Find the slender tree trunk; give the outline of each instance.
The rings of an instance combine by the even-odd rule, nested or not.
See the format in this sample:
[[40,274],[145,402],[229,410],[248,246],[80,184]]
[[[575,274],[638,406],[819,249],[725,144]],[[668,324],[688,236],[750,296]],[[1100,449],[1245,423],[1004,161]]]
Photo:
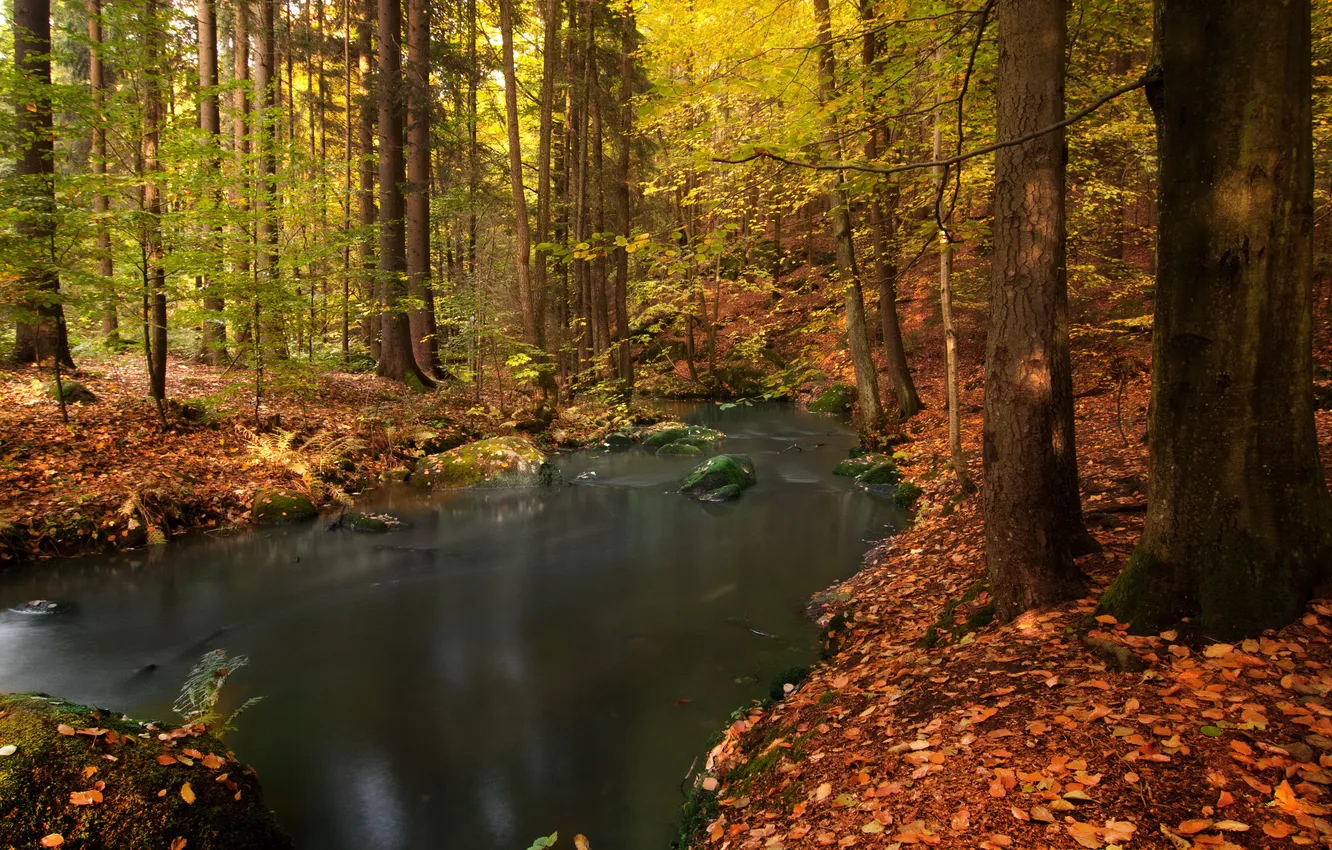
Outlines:
[[503,66],[510,179],[514,220],[515,268],[524,342],[531,346],[537,343],[536,313],[532,293],[529,264],[531,248],[525,191],[523,184],[521,139],[519,123],[517,83],[514,66],[513,31],[513,0],[499,0]]
[[[601,75],[594,56],[590,52],[593,85],[588,94],[591,111],[591,186],[595,233],[602,234],[606,232],[603,112],[604,91],[601,82]],[[598,252],[592,262],[590,278],[593,339],[593,348],[598,357],[606,353],[610,344],[609,305],[607,296],[608,270],[604,250]]]
[[278,104],[276,100],[280,82],[280,71],[277,63],[275,23],[275,0],[258,0],[258,16],[256,22],[256,59],[254,71],[255,90],[254,107],[254,137],[259,167],[259,184],[255,200],[258,241],[258,261],[256,265],[256,297],[253,305],[255,316],[255,350],[259,351],[265,342],[275,353],[286,343],[280,339],[259,340],[262,329],[257,325],[262,315],[270,314],[270,337],[280,337],[280,329],[272,310],[264,310],[263,305],[266,295],[277,291],[280,282],[277,165],[277,132],[281,125],[277,114]]
[[[477,263],[477,238],[478,234],[477,209],[477,199],[481,179],[478,137],[478,116],[477,93],[481,73],[477,53],[477,0],[467,0],[468,42],[467,46],[468,66],[468,99],[467,103],[468,149],[468,188],[467,257],[470,277],[474,288],[478,286]],[[481,370],[477,368],[478,383],[480,379]]]
[[535,265],[533,269],[533,295],[536,306],[536,322],[537,344],[543,348],[547,346],[546,330],[549,294],[548,270],[549,266],[549,251],[540,247],[549,241],[551,228],[551,178],[555,88],[555,79],[559,65],[561,8],[561,0],[544,0],[543,72],[541,93],[538,160],[537,223]]
[[[614,189],[616,232],[627,241],[631,236],[631,142],[634,120],[633,93],[634,66],[633,60],[636,38],[636,27],[631,4],[626,4],[620,14],[621,32],[619,90],[620,121],[617,129],[616,166]],[[627,300],[629,273],[629,256],[626,246],[617,245],[614,250],[615,274],[614,296],[615,334],[618,375],[627,396],[632,394],[634,383],[633,366],[629,335]]]
[[101,0],[87,0],[89,51],[89,82],[94,113],[90,155],[91,167],[96,186],[93,202],[94,221],[96,229],[96,254],[101,287],[102,315],[101,330],[104,342],[113,349],[119,348],[121,341],[119,335],[118,298],[115,286],[110,230],[107,220],[109,212],[109,197],[105,187],[107,152],[106,116],[104,110],[106,90],[104,74]]
[[147,297],[150,304],[150,330],[148,358],[150,383],[150,396],[158,402],[159,410],[166,397],[167,311],[164,262],[165,258],[161,219],[163,213],[162,178],[159,156],[161,130],[164,122],[164,109],[162,100],[163,50],[162,45],[163,29],[157,0],[147,0],[144,8],[146,53],[144,96],[145,121],[143,151],[145,184],[144,189],[146,220]]
[[430,127],[433,92],[430,81],[430,9],[428,0],[408,0],[408,38],[407,89],[408,93],[407,234],[407,270],[410,294],[421,306],[413,305],[409,313],[413,354],[422,372],[435,376],[440,374],[437,333],[430,267],[430,207],[431,173]]
[[[862,432],[873,433],[882,430],[885,424],[878,388],[877,374],[868,343],[862,289],[855,257],[851,213],[846,195],[844,174],[838,170],[828,194],[839,281],[844,288],[847,336],[857,388]],[[840,158],[840,132],[838,119],[831,107],[835,94],[835,62],[828,0],[813,0],[818,29],[819,59],[819,101],[826,113],[825,141],[830,155]]]
[[[1006,622],[1025,610],[1074,597],[1082,592],[1081,574],[1073,562],[1083,530],[1078,492],[1069,352],[1065,263],[1065,133],[1057,130],[996,154],[994,207],[995,221],[987,349],[983,454],[987,567],[998,616]],[[1007,140],[1056,123],[1064,118],[1064,68],[1066,44],[1066,0],[998,0],[999,51],[996,133]]]
[[[939,249],[939,282],[941,317],[945,343],[945,380],[950,456],[955,475],[962,490],[967,493],[974,488],[962,447],[960,415],[959,358],[957,337],[953,314],[953,297],[951,277],[953,250],[950,233],[947,228],[948,221],[944,221],[938,231]],[[944,118],[942,108],[935,108],[933,138],[933,159],[938,162],[942,156],[942,129]],[[942,185],[947,173],[941,166],[933,171],[936,191],[941,193],[946,189]]]
[[[217,19],[214,0],[197,0],[197,42],[199,85],[199,114],[200,128],[208,137],[208,143],[212,149],[205,162],[210,175],[215,179],[219,170],[221,153],[220,142],[221,125],[217,90],[218,82]],[[214,275],[204,275],[203,305],[206,314],[202,326],[201,342],[203,359],[213,365],[219,365],[226,360],[226,335],[225,322],[222,316],[225,304],[221,296],[221,286]],[[202,227],[205,244],[211,246],[216,228],[206,219]]]
[[407,292],[404,185],[406,177],[404,155],[404,107],[402,94],[401,42],[402,12],[399,0],[378,0],[377,52],[378,68],[377,83],[378,97],[379,186],[380,211],[378,279],[382,312],[381,351],[377,372],[380,376],[420,383],[425,387],[431,383],[418,366],[413,355],[409,319],[402,303]]
[[1105,609],[1138,631],[1154,631],[1187,617],[1205,635],[1228,639],[1279,627],[1298,617],[1332,565],[1332,508],[1319,458],[1312,399],[1313,150],[1311,100],[1311,8],[1309,0],[1257,4],[1230,0],[1161,0],[1158,6],[1159,75],[1147,91],[1158,122],[1161,222],[1149,434],[1150,464],[1146,526],[1136,551],[1101,603]]
[[344,142],[344,159],[343,228],[344,234],[341,327],[341,340],[342,360],[345,368],[350,362],[350,314],[351,292],[351,242],[345,237],[352,232],[352,219],[351,215],[353,144],[352,114],[353,106],[352,86],[353,80],[351,42],[351,0],[343,0],[344,99],[345,103]]
[[361,273],[360,286],[363,311],[361,322],[361,337],[376,362],[381,356],[379,331],[381,322],[378,307],[379,299],[376,286],[376,261],[374,229],[378,216],[375,198],[375,124],[377,112],[372,84],[374,55],[372,41],[376,9],[375,0],[363,0],[362,14],[357,29],[358,57],[358,132],[359,154],[358,160],[359,252]]
[[[897,266],[896,258],[895,213],[898,188],[885,180],[884,186],[872,188],[869,203],[869,220],[885,358],[897,398],[899,421],[905,421],[920,411],[921,404],[907,363],[899,317],[896,306],[896,288]],[[874,0],[861,0],[862,18],[866,25],[862,45],[862,59],[867,81],[872,80],[880,65]],[[874,119],[877,98],[871,89],[866,99],[871,116],[871,126],[866,135],[865,150],[866,161],[873,162],[879,154],[879,142],[888,138]],[[885,194],[889,199],[888,211],[883,210]]]
[[[244,187],[250,185],[251,171],[249,160],[250,152],[250,51],[249,0],[234,0],[233,41],[233,82],[234,86],[232,106],[233,148],[235,172],[229,193],[232,206],[241,219],[236,228],[233,250],[233,268],[236,280],[253,282],[251,276],[251,262],[254,252],[254,232],[250,229],[249,194]],[[238,344],[243,342],[250,324],[245,321],[237,332]]]
[[28,208],[17,230],[27,242],[20,285],[28,302],[16,328],[15,360],[35,363],[51,356],[73,369],[64,320],[59,277],[54,262],[54,246],[57,224],[54,184],[53,120],[51,98],[51,40],[49,0],[13,0],[14,62],[25,79],[16,108],[16,126],[23,150],[16,168]]

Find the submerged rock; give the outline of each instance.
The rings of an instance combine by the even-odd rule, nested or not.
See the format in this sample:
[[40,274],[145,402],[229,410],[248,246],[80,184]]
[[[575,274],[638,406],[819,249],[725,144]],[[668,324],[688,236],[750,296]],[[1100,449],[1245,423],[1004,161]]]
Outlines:
[[752,460],[746,455],[732,454],[713,457],[693,469],[682,479],[680,491],[702,501],[727,501],[737,498],[743,491],[756,483],[756,477]]
[[70,610],[70,605],[49,600],[38,599],[28,601],[12,606],[9,610],[13,613],[28,615],[47,616],[66,612]]
[[444,490],[477,487],[523,487],[554,483],[559,480],[559,472],[546,462],[544,454],[528,439],[518,436],[504,436],[477,441],[440,454],[425,457],[418,463],[412,479],[420,488]]
[[47,382],[44,386],[45,393],[51,398],[59,401],[63,390],[64,402],[69,403],[76,403],[89,404],[99,402],[98,397],[82,384],[73,380],[62,378],[59,386],[53,381]]
[[856,398],[856,391],[854,387],[844,383],[833,383],[818,398],[810,402],[807,407],[810,412],[840,414],[850,413]]
[[330,525],[328,530],[344,529],[350,531],[360,533],[384,533],[402,526],[403,522],[396,517],[386,514],[368,514],[357,512],[347,512]]
[[[37,848],[46,836],[60,834],[66,846],[99,850],[163,850],[174,842],[191,850],[284,850],[293,846],[263,802],[255,772],[236,762],[224,743],[198,726],[175,731],[165,744],[145,725],[96,709],[33,695],[0,695],[0,755],[0,799],[3,803],[3,846]],[[199,751],[200,757],[185,756],[185,750]]]
[[275,524],[310,519],[316,516],[317,510],[309,498],[295,491],[279,490],[260,490],[255,495],[251,511],[252,520],[259,524]]
[[612,452],[624,452],[634,447],[634,438],[632,434],[627,432],[619,431],[607,435],[602,444],[602,447]]
[[680,422],[667,422],[654,425],[640,432],[640,446],[653,453],[670,444],[683,441],[702,450],[713,447],[725,439],[725,434],[714,429]]

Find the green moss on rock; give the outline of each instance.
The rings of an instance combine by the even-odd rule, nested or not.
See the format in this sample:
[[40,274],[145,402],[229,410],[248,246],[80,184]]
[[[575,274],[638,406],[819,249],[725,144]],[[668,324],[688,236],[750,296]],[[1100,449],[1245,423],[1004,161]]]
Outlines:
[[[58,832],[67,846],[86,850],[162,850],[179,837],[190,850],[284,850],[293,846],[263,802],[255,772],[237,762],[223,743],[200,727],[174,731],[169,742],[158,741],[156,729],[100,710],[33,695],[0,695],[0,748],[16,747],[12,754],[0,758],[0,846],[17,848],[38,847],[42,837]],[[187,748],[224,761],[188,758],[162,766],[158,756],[181,757]],[[101,800],[87,805],[72,805],[71,794],[96,791]],[[194,801],[190,804],[181,793],[188,782]],[[76,734],[60,735],[61,725]]]
[[833,475],[856,477],[877,466],[885,464],[893,465],[892,460],[886,455],[878,453],[860,453],[839,462],[833,469]]
[[854,387],[844,383],[833,383],[819,397],[808,404],[808,410],[812,412],[836,414],[845,414],[850,412],[856,398],[856,391]]
[[657,451],[658,456],[701,456],[703,452],[702,449],[686,440],[680,440],[661,446]]
[[889,462],[876,465],[858,475],[855,480],[855,485],[859,488],[880,495],[893,495],[902,479],[901,473],[894,463]]
[[900,508],[904,510],[911,510],[922,493],[922,489],[912,481],[904,480],[897,487],[893,497],[894,503]]
[[424,489],[446,490],[479,487],[523,487],[552,483],[556,475],[546,462],[544,454],[529,440],[520,436],[506,436],[481,440],[438,454],[425,457],[418,464],[411,480]]
[[702,450],[710,448],[725,439],[725,434],[714,429],[678,422],[658,423],[640,433],[640,445],[648,451],[656,451],[669,444],[683,441],[691,444]]
[[312,502],[304,495],[293,491],[277,490],[261,490],[255,494],[251,512],[252,520],[259,524],[274,524],[304,520],[316,517],[317,511]]
[[746,489],[754,485],[757,481],[752,460],[747,455],[729,454],[713,457],[691,470],[681,481],[681,492],[700,500],[713,501],[726,501],[737,497]]
[[352,512],[345,515],[343,519],[343,526],[350,531],[361,533],[385,533],[390,529],[387,520],[357,512]]

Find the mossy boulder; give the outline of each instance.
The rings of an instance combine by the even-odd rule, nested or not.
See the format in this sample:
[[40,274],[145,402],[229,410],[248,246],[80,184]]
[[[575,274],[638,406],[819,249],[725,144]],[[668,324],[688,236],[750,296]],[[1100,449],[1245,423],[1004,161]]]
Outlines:
[[685,440],[679,440],[660,447],[656,452],[658,456],[701,456],[703,453],[702,449],[692,443]]
[[612,452],[622,452],[633,448],[635,442],[632,434],[624,431],[617,431],[607,435],[602,444],[602,447]]
[[887,464],[892,465],[892,461],[887,455],[876,453],[862,453],[839,462],[833,469],[833,475],[856,477],[880,465]]
[[863,472],[855,478],[855,485],[859,488],[880,495],[894,495],[898,485],[902,480],[902,475],[894,463],[888,462],[878,464]]
[[812,412],[834,414],[845,414],[850,412],[857,396],[855,388],[845,383],[833,383],[821,395],[808,404],[808,410]]
[[175,842],[192,850],[284,850],[293,846],[264,804],[255,772],[237,762],[225,744],[200,726],[179,729],[142,724],[105,711],[33,695],[0,695],[0,754],[0,785],[0,847],[38,847],[46,836],[60,834],[65,846],[85,850],[162,850]]
[[387,532],[401,523],[391,522],[392,518],[385,515],[370,515],[358,512],[348,512],[342,518],[341,525],[347,530],[360,533],[369,533],[374,534]]
[[691,470],[681,481],[681,492],[703,501],[728,501],[738,497],[742,492],[755,484],[757,480],[752,460],[747,455],[730,454],[713,457]]
[[527,438],[516,435],[479,440],[443,453],[425,457],[417,465],[411,480],[423,489],[447,490],[482,487],[523,487],[554,483],[559,473],[546,462],[544,454]]
[[251,512],[252,520],[258,524],[273,524],[299,521],[310,519],[316,516],[317,510],[309,498],[295,491],[279,490],[261,490],[255,494]]
[[62,378],[59,385],[54,381],[47,382],[44,386],[44,390],[48,397],[59,401],[63,392],[64,402],[69,403],[76,403],[89,404],[98,402],[98,397],[82,384],[76,381]]
[[911,510],[923,492],[922,488],[913,482],[908,480],[903,480],[897,487],[893,496],[894,503],[903,510]]
[[669,444],[685,441],[701,449],[706,449],[716,445],[725,439],[725,434],[714,429],[680,422],[665,422],[650,427],[640,433],[640,444],[646,451],[655,452]]

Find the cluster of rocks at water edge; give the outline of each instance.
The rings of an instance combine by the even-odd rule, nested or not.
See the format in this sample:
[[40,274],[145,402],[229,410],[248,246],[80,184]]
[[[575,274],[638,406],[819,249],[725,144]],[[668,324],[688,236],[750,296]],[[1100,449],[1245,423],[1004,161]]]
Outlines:
[[910,509],[920,494],[920,489],[915,483],[905,479],[896,464],[896,456],[853,449],[849,457],[836,465],[833,470],[834,475],[853,477],[856,488],[875,495],[890,498],[902,509]]

